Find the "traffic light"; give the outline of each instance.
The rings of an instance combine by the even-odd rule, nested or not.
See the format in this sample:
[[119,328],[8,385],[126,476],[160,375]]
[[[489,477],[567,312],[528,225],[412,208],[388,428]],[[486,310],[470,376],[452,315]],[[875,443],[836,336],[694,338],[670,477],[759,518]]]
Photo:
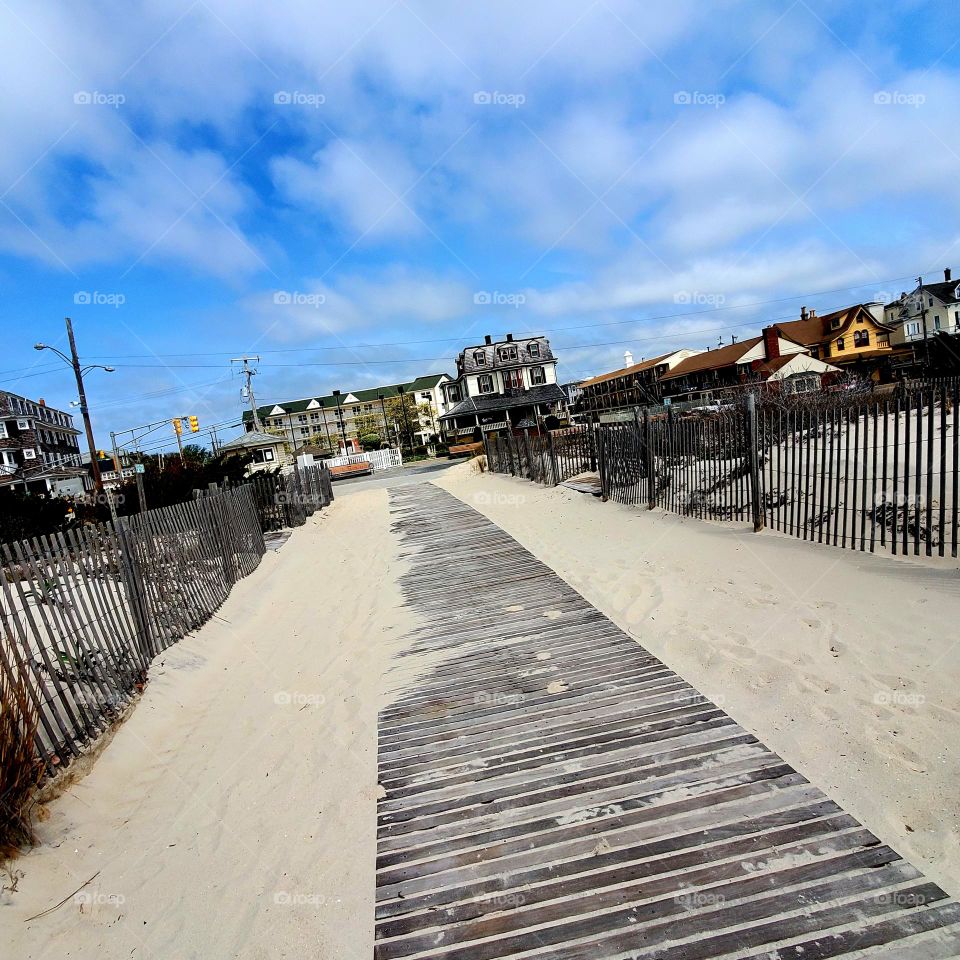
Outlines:
[[173,418],[172,422],[175,433],[178,435],[182,434],[182,422],[180,418]]
[[192,414],[189,418],[190,431],[194,433],[199,432],[200,429],[199,424],[198,417]]

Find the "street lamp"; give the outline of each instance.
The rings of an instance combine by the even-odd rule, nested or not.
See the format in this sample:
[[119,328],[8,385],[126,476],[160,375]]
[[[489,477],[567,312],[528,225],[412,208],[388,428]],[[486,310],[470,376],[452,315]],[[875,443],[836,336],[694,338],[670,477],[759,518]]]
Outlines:
[[383,442],[389,446],[389,431],[385,409],[385,396],[382,392],[378,392],[377,398],[380,402],[383,421]]
[[347,441],[343,416],[340,403],[341,391],[339,390],[334,390],[333,395],[336,401],[337,409],[337,415],[344,448],[344,454],[347,454]]
[[103,487],[92,428],[87,403],[83,379],[86,374],[94,369],[101,369],[107,372],[114,372],[115,367],[96,364],[92,364],[82,367],[78,357],[71,319],[66,317],[65,321],[70,347],[70,358],[65,354],[55,347],[42,343],[36,343],[34,347],[37,351],[49,350],[53,352],[66,362],[73,369],[78,390],[80,411],[83,418],[91,461],[91,466],[95,488],[98,492],[102,492]]
[[405,389],[402,384],[397,386],[397,392],[399,397],[401,410],[403,418],[406,436],[407,436],[408,448],[412,454],[412,440],[405,401]]

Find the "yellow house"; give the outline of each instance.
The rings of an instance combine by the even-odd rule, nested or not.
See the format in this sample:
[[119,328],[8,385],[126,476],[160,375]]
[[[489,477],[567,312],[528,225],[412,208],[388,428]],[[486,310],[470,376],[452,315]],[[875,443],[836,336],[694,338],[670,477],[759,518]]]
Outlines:
[[855,304],[820,317],[813,311],[801,310],[801,319],[776,324],[783,335],[808,347],[812,356],[840,367],[852,368],[877,380],[881,379],[885,363],[894,353],[890,340],[891,329],[871,311],[869,304]]

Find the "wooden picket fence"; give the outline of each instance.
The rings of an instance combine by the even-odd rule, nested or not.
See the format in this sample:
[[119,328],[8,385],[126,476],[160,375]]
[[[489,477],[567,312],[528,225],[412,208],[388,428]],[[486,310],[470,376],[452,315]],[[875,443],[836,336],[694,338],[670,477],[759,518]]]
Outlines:
[[158,654],[208,621],[226,600],[235,583],[255,570],[265,552],[264,532],[280,524],[296,526],[333,499],[329,473],[321,467],[277,478],[258,478],[225,490],[207,490],[190,502],[146,512],[111,523],[78,527],[60,533],[0,546],[0,667],[12,685],[25,689],[38,720],[35,741],[37,755],[49,774],[67,765],[114,723],[146,681],[148,666]]
[[704,414],[651,416],[649,411],[636,411],[632,423],[589,424],[538,435],[530,433],[487,438],[487,457],[490,469],[553,486],[583,472],[597,471],[602,499],[643,505],[703,519],[752,522],[756,531],[768,527],[802,539],[848,549],[957,558],[960,457],[960,382],[953,380],[917,385],[885,395],[818,395],[777,403],[748,393],[740,404]]

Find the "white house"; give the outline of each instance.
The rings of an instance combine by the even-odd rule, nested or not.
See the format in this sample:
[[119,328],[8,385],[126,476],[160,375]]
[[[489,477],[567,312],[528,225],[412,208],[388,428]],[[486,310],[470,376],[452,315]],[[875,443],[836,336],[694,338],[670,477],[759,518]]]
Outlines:
[[922,342],[924,338],[924,312],[926,320],[926,333],[928,338],[939,333],[960,334],[960,282],[952,280],[951,268],[945,268],[943,281],[916,287],[912,292],[901,292],[900,298],[884,306],[884,322],[893,328],[890,335],[890,344],[894,347]]

